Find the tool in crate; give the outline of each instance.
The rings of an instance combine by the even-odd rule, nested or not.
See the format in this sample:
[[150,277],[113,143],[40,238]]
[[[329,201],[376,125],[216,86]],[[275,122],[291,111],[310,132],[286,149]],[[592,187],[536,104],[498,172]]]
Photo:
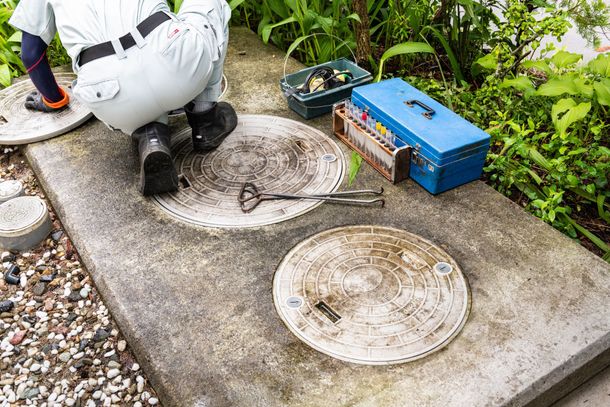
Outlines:
[[333,105],[333,131],[338,138],[358,153],[379,172],[394,184],[410,177],[433,195],[480,178],[489,146],[491,136],[425,94],[398,78],[388,80],[353,88],[351,99]]

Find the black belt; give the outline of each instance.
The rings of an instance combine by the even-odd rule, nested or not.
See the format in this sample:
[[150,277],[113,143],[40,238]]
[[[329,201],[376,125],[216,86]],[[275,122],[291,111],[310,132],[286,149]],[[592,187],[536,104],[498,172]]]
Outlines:
[[[80,66],[97,59],[116,54],[111,42],[105,42],[93,46],[82,51],[80,54],[78,62]],[[136,28],[144,38],[154,30],[154,29],[164,22],[171,18],[163,12],[157,12],[150,16],[137,25]],[[119,38],[119,40],[124,50],[126,50],[136,45],[136,42],[132,35],[129,33]]]

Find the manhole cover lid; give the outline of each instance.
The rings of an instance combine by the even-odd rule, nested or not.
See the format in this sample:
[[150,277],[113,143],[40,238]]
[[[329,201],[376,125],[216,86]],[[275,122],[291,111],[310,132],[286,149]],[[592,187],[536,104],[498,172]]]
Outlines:
[[25,108],[24,103],[26,95],[36,89],[30,80],[20,81],[0,91],[0,144],[10,145],[30,143],[47,139],[63,134],[75,128],[90,118],[93,114],[73,96],[70,86],[75,76],[69,73],[60,72],[55,74],[56,80],[70,95],[70,104],[65,108],[57,112],[48,113],[32,111]]
[[465,276],[452,258],[436,245],[416,235],[395,228],[370,226],[348,226],[322,232],[307,239],[291,250],[282,261],[275,275],[273,285],[274,303],[280,316],[287,326],[297,337],[316,350],[345,361],[372,365],[408,362],[425,356],[442,348],[458,334],[466,321],[470,306],[469,288]]
[[20,196],[23,192],[23,187],[20,181],[16,180],[9,180],[0,182],[0,202],[5,202],[13,198]]
[[[322,202],[313,200],[274,200],[262,201],[251,213],[243,213],[237,199],[243,184],[248,181],[254,183],[260,192],[273,192],[293,194],[319,194],[334,192],[341,183],[344,173],[344,161],[342,152],[334,140],[318,130],[299,122],[279,117],[259,115],[240,115],[237,127],[218,148],[208,153],[201,154],[193,151],[190,128],[186,128],[172,136],[172,147],[176,169],[181,176],[181,186],[178,191],[155,196],[153,201],[170,215],[183,221],[203,226],[241,228],[267,225],[291,219],[317,207]],[[331,155],[336,158],[331,161],[323,160],[324,155]]]
[[29,233],[45,222],[48,215],[46,203],[40,198],[33,196],[22,196],[10,200],[0,205],[0,236],[7,237],[21,235]]

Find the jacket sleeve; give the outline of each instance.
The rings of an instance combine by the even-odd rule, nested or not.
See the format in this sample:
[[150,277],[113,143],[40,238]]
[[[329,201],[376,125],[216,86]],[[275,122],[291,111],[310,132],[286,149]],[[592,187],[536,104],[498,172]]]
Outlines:
[[9,21],[11,25],[18,29],[39,37],[47,44],[50,44],[56,33],[56,29],[55,18],[52,6],[49,0],[21,0],[15,9]]

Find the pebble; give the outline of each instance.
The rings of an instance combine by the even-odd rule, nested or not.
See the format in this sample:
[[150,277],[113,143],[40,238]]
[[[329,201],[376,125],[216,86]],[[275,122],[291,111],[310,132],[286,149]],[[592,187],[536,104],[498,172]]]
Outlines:
[[37,296],[40,296],[44,294],[46,290],[47,284],[43,282],[37,282],[32,289],[33,294]]
[[92,339],[93,339],[93,341],[97,343],[98,342],[104,341],[109,337],[109,333],[105,330],[101,328],[99,328],[95,333]]
[[30,389],[29,389],[24,393],[22,398],[29,399],[31,399],[39,395],[40,391],[37,387],[35,387]]
[[81,298],[79,291],[71,291],[68,296],[67,296],[70,301],[75,302],[77,302],[82,299]]
[[5,301],[0,302],[0,313],[11,311],[14,307],[14,305],[13,301],[9,300],[5,300]]
[[86,288],[82,288],[79,293],[80,297],[84,299],[88,298],[88,297],[90,290],[89,288],[85,287]]
[[[159,405],[157,398],[131,354],[108,310],[93,287],[90,275],[82,266],[71,243],[59,224],[54,220],[54,232],[39,245],[26,253],[13,253],[6,251],[0,254],[3,272],[0,276],[0,405],[55,407],[63,406],[82,407]],[[28,195],[42,196],[31,171],[23,160],[8,166],[21,151],[16,148],[0,151],[0,177],[21,180]],[[50,218],[57,219],[52,212]]]
[[120,369],[121,366],[120,363],[117,362],[113,360],[110,360],[108,363],[108,367],[111,369]]
[[25,336],[27,332],[26,330],[21,330],[14,334],[12,338],[10,339],[9,343],[14,346],[15,346],[21,343],[25,337]]
[[71,356],[69,352],[65,352],[61,354],[60,353],[59,358],[60,360],[65,363],[66,362],[69,360],[70,360]]
[[114,369],[110,369],[107,374],[107,377],[110,379],[117,377],[119,374],[120,376],[120,370],[115,368]]

